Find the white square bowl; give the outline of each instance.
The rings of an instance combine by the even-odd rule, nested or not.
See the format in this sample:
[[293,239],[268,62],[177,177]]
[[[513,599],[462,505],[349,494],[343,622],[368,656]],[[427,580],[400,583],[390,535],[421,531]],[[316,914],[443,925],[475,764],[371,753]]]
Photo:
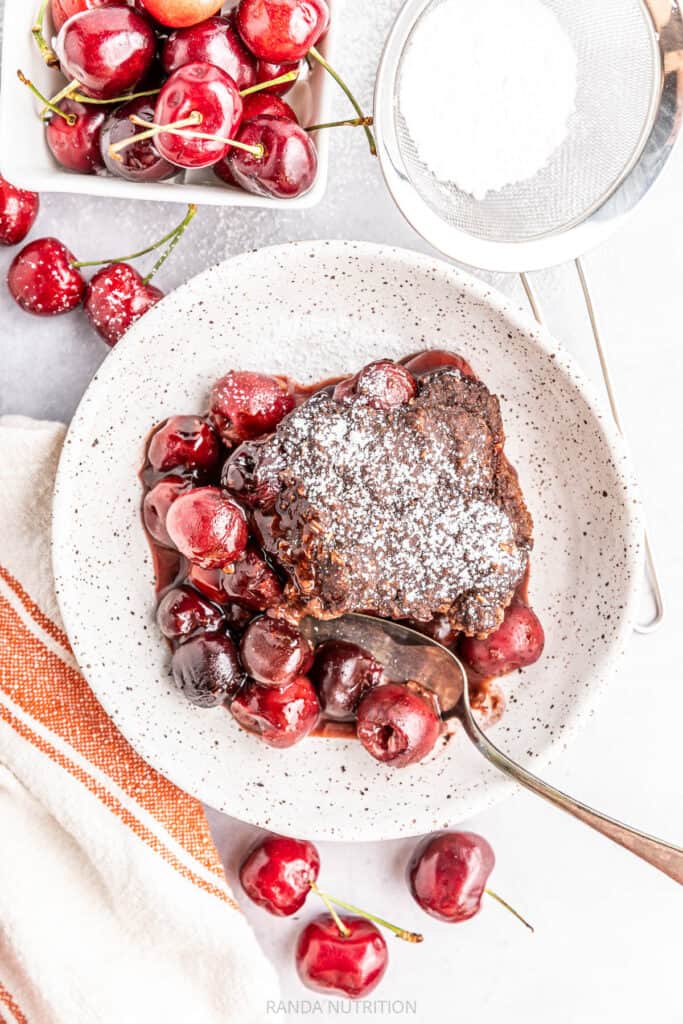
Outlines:
[[[153,183],[135,183],[114,176],[80,174],[66,170],[55,161],[46,143],[44,128],[38,116],[39,105],[31,93],[17,78],[17,69],[21,69],[45,95],[54,95],[66,82],[57,70],[47,68],[31,35],[35,5],[24,0],[5,0],[4,35],[0,97],[0,172],[16,186],[40,192],[66,192],[110,197],[191,203],[205,205],[297,209],[310,208],[320,201],[326,189],[328,169],[328,132],[317,133],[318,172],[312,188],[302,196],[291,199],[280,199],[255,195],[223,183],[216,178],[211,169],[183,172],[171,180]],[[322,123],[328,120],[330,79],[322,67],[313,61],[313,66],[285,97],[305,124]],[[320,45],[320,49],[329,61],[333,33],[329,30]]]

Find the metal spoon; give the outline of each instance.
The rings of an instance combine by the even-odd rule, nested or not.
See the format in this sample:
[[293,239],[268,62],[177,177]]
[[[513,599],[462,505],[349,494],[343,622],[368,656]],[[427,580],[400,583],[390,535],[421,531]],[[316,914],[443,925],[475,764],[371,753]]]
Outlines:
[[444,722],[457,716],[463,726],[466,735],[479,752],[501,771],[520,784],[653,865],[679,883],[683,885],[683,849],[627,826],[593,809],[536,777],[505,754],[488,739],[475,720],[471,709],[467,674],[460,660],[449,650],[414,630],[390,621],[360,614],[352,614],[331,620],[304,619],[300,628],[314,645],[329,639],[347,640],[369,650],[384,667],[390,677],[400,680],[414,679],[437,695]]

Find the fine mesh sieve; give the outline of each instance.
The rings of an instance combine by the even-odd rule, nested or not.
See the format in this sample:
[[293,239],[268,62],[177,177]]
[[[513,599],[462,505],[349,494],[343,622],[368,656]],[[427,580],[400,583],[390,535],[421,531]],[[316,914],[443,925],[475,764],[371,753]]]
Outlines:
[[[374,122],[380,163],[387,185],[401,211],[419,234],[448,257],[482,270],[519,273],[534,313],[540,321],[540,311],[527,273],[575,259],[611,406],[618,425],[619,419],[586,275],[580,256],[608,236],[648,191],[668,159],[678,134],[683,108],[683,21],[677,1],[654,0],[543,0],[558,18],[571,41],[577,57],[577,100],[564,141],[546,166],[531,179],[510,185],[478,201],[452,184],[439,181],[420,158],[401,110],[403,61],[422,19],[442,3],[472,3],[478,0],[407,0],[391,29],[378,70],[375,92]],[[659,624],[663,615],[662,599],[649,544],[646,536],[648,572],[656,609],[654,620],[637,628],[646,633]],[[457,133],[457,124],[443,127]]]

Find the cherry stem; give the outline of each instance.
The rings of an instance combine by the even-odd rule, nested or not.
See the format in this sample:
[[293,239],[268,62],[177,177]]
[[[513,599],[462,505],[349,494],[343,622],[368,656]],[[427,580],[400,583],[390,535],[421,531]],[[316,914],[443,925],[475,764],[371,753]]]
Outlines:
[[40,116],[43,117],[46,109],[51,109],[63,99],[70,98],[71,94],[82,84],[78,80],[74,79],[55,95],[51,97],[44,108],[40,111]]
[[134,143],[155,137],[160,134],[166,133],[181,137],[194,138],[217,142],[246,151],[259,160],[264,156],[264,147],[260,144],[253,146],[213,134],[189,130],[193,126],[201,124],[203,116],[197,111],[193,111],[187,118],[165,125],[146,121],[134,115],[129,116],[131,123],[148,129],[110,146],[109,151],[110,156],[115,159],[121,159],[118,155],[121,151]]
[[370,116],[366,117],[361,117],[317,124],[306,127],[304,130],[308,132],[313,132],[323,129],[346,126],[354,127],[363,126],[369,126],[373,124],[373,118]]
[[51,111],[66,121],[68,125],[73,126],[77,123],[77,118],[75,114],[68,114],[60,109],[57,105],[43,95],[31,80],[26,77],[21,70],[17,70],[17,76],[22,83],[32,92],[43,105],[43,108]]
[[184,233],[187,227],[198,211],[196,204],[189,204],[186,216],[176,229],[166,249],[155,263],[149,273],[144,277],[143,282],[146,286],[152,279],[167,260],[177,245]]
[[56,54],[46,41],[44,33],[44,28],[45,16],[49,0],[42,0],[35,22],[31,30],[33,38],[38,47],[43,58],[48,67],[54,67],[58,65],[59,61]]
[[483,891],[489,896],[495,900],[512,914],[533,933],[534,929],[532,925],[522,917],[523,916],[494,891],[488,888]]
[[[344,81],[340,76],[325,59],[314,45],[308,51],[311,56],[330,74],[340,87],[351,103],[359,118],[365,119],[365,115],[354,95]],[[376,146],[374,136],[368,124],[363,125],[370,149],[371,155],[376,155]]]
[[345,938],[349,937],[351,933],[347,926],[343,922],[333,905],[332,899],[318,888],[315,882],[311,881],[310,884],[312,890],[322,899],[334,921],[341,936]]
[[329,908],[331,913],[335,916],[330,904],[334,904],[339,907],[373,922],[390,930],[398,937],[405,941],[412,943],[419,943],[423,941],[423,935],[403,929],[378,916],[374,915],[346,902],[321,891],[315,882],[309,882],[311,890],[320,896]]
[[159,88],[150,90],[142,91],[107,99],[96,99],[85,95],[79,92],[74,92],[70,94],[70,98],[79,102],[92,105],[103,105],[124,103],[139,98],[157,95],[161,92]]
[[292,70],[277,77],[271,80],[258,83],[243,90],[239,93],[243,97],[259,92],[274,86],[291,82],[297,79],[299,74],[298,70]]
[[[191,204],[182,222],[153,244],[139,251],[123,256],[101,260],[73,262],[71,265],[76,269],[126,262],[143,256],[159,248],[167,242],[175,240],[177,241],[176,236],[180,236],[196,213],[196,206]],[[155,273],[157,268],[155,267],[151,273]]]

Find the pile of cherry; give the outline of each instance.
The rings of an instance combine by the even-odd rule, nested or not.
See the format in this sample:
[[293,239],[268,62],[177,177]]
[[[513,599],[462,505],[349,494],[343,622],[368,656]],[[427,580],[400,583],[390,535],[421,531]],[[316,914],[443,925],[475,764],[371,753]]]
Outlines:
[[[437,702],[417,683],[390,680],[370,652],[348,642],[328,641],[314,650],[298,628],[276,614],[283,595],[283,579],[261,550],[250,513],[268,506],[277,496],[264,491],[264,483],[250,478],[253,443],[267,434],[294,408],[297,399],[290,381],[246,371],[231,371],[213,386],[208,416],[174,416],[152,433],[142,474],[146,489],[142,516],[155,549],[157,565],[173,566],[163,574],[157,614],[158,627],[173,647],[172,674],[178,688],[192,703],[207,708],[226,706],[242,728],[274,747],[288,747],[302,740],[323,720],[350,724],[364,748],[377,760],[396,768],[419,762],[431,752],[443,730]],[[519,600],[512,604],[500,629],[484,640],[456,636],[444,615],[413,626],[447,645],[459,644],[458,652],[481,681],[533,663],[543,650],[543,630],[533,611]],[[409,400],[396,381],[416,383],[408,367],[383,359],[336,386],[339,401],[352,401],[357,393],[386,407]]]
[[309,134],[320,126],[301,127],[293,108],[281,98],[298,78],[305,60],[317,60],[334,76],[349,97],[374,148],[368,120],[346,86],[315,47],[330,23],[326,0],[241,0],[235,10],[224,16],[217,13],[225,0],[110,0],[51,0],[51,16],[57,35],[53,49],[42,34],[46,0],[33,33],[48,64],[58,66],[69,83],[54,96],[46,99],[20,71],[19,76],[44,102],[47,144],[59,164],[79,173],[109,173],[136,182],[162,181],[185,171],[212,167],[219,180],[253,193],[280,198],[298,197],[311,187],[317,172],[317,153]]
[[[398,937],[412,943],[422,942],[422,935],[401,928],[320,890],[317,883],[321,860],[312,842],[271,835],[258,841],[242,862],[239,872],[242,887],[251,900],[275,916],[289,916],[300,912],[310,892],[317,893],[329,910],[309,922],[299,935],[295,952],[297,970],[303,983],[310,988],[330,994],[336,993],[355,999],[368,995],[382,979],[388,964],[388,948],[379,926],[386,928]],[[531,930],[531,926],[508,904],[486,885],[495,863],[492,847],[483,837],[471,832],[442,832],[426,837],[413,852],[407,867],[407,881],[413,898],[425,912],[443,922],[456,923],[468,920],[478,913],[485,893],[503,905]],[[348,912],[340,915],[335,908]]]

